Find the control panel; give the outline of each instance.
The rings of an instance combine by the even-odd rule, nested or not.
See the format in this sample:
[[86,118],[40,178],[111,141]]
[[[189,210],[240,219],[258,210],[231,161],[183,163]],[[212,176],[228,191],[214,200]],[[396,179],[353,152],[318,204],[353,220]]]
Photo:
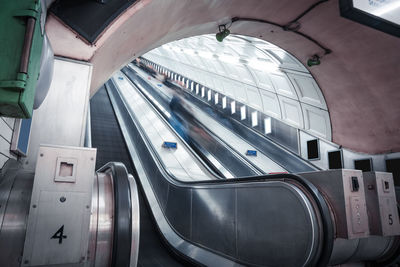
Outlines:
[[365,172],[364,174],[365,191],[367,207],[369,215],[369,221],[371,234],[375,235],[388,236],[400,235],[400,229],[399,214],[397,206],[396,195],[393,179],[393,175],[391,173],[379,172]]
[[40,146],[35,174],[23,256],[21,266],[35,266],[67,264],[71,266],[83,266],[87,259],[92,193],[94,179],[96,156],[96,149],[49,146]]

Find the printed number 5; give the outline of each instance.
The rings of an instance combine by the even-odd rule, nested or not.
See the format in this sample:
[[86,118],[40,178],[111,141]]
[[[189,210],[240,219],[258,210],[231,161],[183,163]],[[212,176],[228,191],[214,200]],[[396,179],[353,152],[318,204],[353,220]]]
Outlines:
[[392,214],[389,214],[388,217],[389,221],[389,225],[393,225],[393,223]]

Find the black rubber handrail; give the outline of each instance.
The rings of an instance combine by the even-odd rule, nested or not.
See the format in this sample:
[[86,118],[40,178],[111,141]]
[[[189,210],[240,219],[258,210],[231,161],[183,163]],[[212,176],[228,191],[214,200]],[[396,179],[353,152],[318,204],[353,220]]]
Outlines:
[[131,252],[132,226],[132,208],[130,184],[129,185],[128,174],[125,165],[119,162],[110,162],[100,168],[97,172],[104,173],[108,171],[111,171],[112,180],[114,196],[114,222],[112,252],[112,260],[111,267],[130,266]]

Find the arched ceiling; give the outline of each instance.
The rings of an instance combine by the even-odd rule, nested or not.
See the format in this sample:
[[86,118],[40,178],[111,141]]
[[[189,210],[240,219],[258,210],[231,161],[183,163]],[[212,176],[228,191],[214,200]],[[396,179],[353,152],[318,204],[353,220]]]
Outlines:
[[234,99],[259,111],[297,128],[305,130],[324,139],[331,140],[331,128],[329,116],[324,97],[316,82],[302,63],[285,51],[274,45],[260,39],[237,35],[230,35],[222,42],[218,42],[214,35],[202,35],[183,39],[166,44],[143,55],[143,58],[147,59],[215,91]]
[[[332,140],[336,143],[359,152],[375,153],[394,152],[400,151],[400,95],[399,91],[400,77],[400,39],[341,17],[337,0],[329,0],[312,10],[299,20],[301,26],[299,31],[310,36],[334,52],[322,58],[321,65],[312,67],[310,71],[318,83],[326,99],[332,124]],[[288,23],[317,1],[309,0],[284,0],[280,1],[266,0],[190,0],[186,1],[176,0],[141,0],[132,5],[118,16],[99,36],[93,44],[89,44],[73,31],[59,18],[54,15],[49,16],[46,25],[46,30],[56,55],[91,62],[93,66],[93,72],[91,90],[92,94],[115,72],[134,58],[163,44],[186,37],[216,32],[219,24],[228,22],[231,18],[236,16],[262,19],[281,24]],[[257,37],[275,44],[288,51],[304,64],[311,55],[323,53],[321,48],[298,34],[264,23],[239,21],[233,24],[230,29],[232,33]]]

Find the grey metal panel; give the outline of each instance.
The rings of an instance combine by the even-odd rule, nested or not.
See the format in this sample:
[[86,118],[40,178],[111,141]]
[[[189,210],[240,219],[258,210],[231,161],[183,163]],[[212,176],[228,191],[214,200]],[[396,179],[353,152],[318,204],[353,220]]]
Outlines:
[[300,266],[307,262],[307,259],[314,246],[315,231],[313,218],[297,192],[288,186],[281,182],[272,182],[268,185],[258,186],[250,186],[246,188],[238,188],[237,199],[238,206],[237,211],[237,228],[238,258],[246,262],[259,265],[268,264],[268,266]]
[[193,218],[192,241],[205,246],[216,251],[219,251],[236,258],[236,213],[235,188],[221,188],[198,188],[193,191]]
[[[387,258],[396,257],[396,250],[399,251],[399,241],[394,237],[371,236],[367,238],[353,239],[347,239],[337,238],[335,241],[334,247],[331,258],[329,262],[330,265],[334,265],[341,264],[348,262],[352,262],[373,261],[379,262],[380,259],[387,260]],[[379,264],[379,263],[375,266],[393,266],[390,264]]]
[[[94,179],[92,194],[91,214],[89,228],[88,254],[88,261],[91,262],[90,267],[95,267],[96,249],[97,236],[98,220],[100,216],[99,213],[99,203],[98,199],[99,195],[99,187],[98,178],[96,177],[98,179]],[[101,267],[103,266],[98,266]]]
[[362,261],[375,260],[385,256],[385,255],[393,244],[394,238],[392,237],[388,237],[372,236],[368,238],[364,238],[360,239],[356,253],[353,254],[351,260],[355,262],[356,261]]
[[15,176],[16,176],[19,169],[20,165],[17,161],[12,159],[8,159],[0,171],[0,227],[1,227],[5,213],[5,211],[11,190],[15,180]]
[[390,236],[400,235],[400,224],[394,185],[392,173],[376,172],[363,172],[364,183],[366,184],[365,189],[366,202],[369,214],[369,221],[371,234],[375,235]]
[[[24,251],[24,265],[31,266],[50,264],[76,263],[82,261],[81,257],[85,258],[85,241],[84,232],[88,232],[88,229],[82,229],[85,223],[84,219],[85,215],[83,205],[88,202],[87,193],[45,191],[41,191],[39,197],[37,204],[36,213],[30,212],[37,216],[35,218],[36,224],[34,230],[34,234],[27,237],[27,245]],[[65,237],[64,241],[59,241],[53,236],[57,236],[57,232],[61,238]],[[67,200],[63,203],[59,201],[63,196]],[[72,209],[76,212],[71,213]],[[51,213],[51,217],[47,214]],[[31,252],[30,254],[25,252]]]
[[137,185],[135,181],[133,176],[129,174],[128,176],[130,187],[131,197],[132,219],[131,223],[132,225],[131,248],[131,250],[130,267],[135,267],[137,266],[139,251],[140,229],[140,216],[138,190]]
[[89,87],[92,67],[88,63],[57,58],[54,62],[54,73],[51,85],[46,97],[40,107],[33,112],[30,138],[27,158],[25,161],[25,168],[34,169],[40,145],[45,144],[72,146],[82,146],[84,142],[85,127],[87,107],[89,96]]
[[341,264],[341,263],[349,261],[354,253],[355,253],[359,244],[360,239],[353,239],[349,240],[341,238],[336,238],[338,239],[335,239],[334,247],[332,252],[332,256],[329,262],[329,265],[334,265]]
[[[165,210],[167,201],[168,200],[169,184],[165,179],[160,179],[160,173],[158,169],[151,168],[146,170],[148,175],[151,180],[152,185],[162,209]],[[151,155],[145,155],[145,153],[141,155],[143,156],[141,159],[145,165],[147,163],[145,162],[149,162],[152,160]]]
[[[293,152],[297,154],[299,153],[299,147],[297,133],[297,129],[290,126],[277,119],[271,117],[272,130],[271,134],[268,135],[268,137],[275,141],[279,144],[281,144]],[[264,115],[264,118],[267,118],[269,116]]]
[[192,199],[191,190],[182,190],[175,186],[169,186],[170,190],[168,196],[168,200],[166,205],[165,212],[166,216],[170,219],[171,224],[175,229],[177,231],[186,238],[191,239],[191,217],[186,215],[191,214],[191,205]]
[[96,245],[94,253],[95,257],[93,261],[95,267],[99,266],[104,267],[111,265],[111,255],[113,239],[112,232],[114,228],[114,197],[113,190],[112,179],[109,173],[97,173],[96,186],[94,186],[93,191],[97,190],[96,191],[98,198],[95,203],[91,202],[98,205],[97,210],[98,216],[96,226],[95,228],[96,232]]
[[[4,218],[1,225],[0,232],[0,266],[15,267],[19,267],[21,263],[21,256],[23,251],[28,215],[27,211],[29,208],[34,174],[28,172],[24,173],[20,173],[16,175],[12,188],[6,188],[2,182],[0,190],[6,190],[10,192],[6,203],[1,205],[1,209],[4,210]],[[3,174],[7,176],[9,174]]]

